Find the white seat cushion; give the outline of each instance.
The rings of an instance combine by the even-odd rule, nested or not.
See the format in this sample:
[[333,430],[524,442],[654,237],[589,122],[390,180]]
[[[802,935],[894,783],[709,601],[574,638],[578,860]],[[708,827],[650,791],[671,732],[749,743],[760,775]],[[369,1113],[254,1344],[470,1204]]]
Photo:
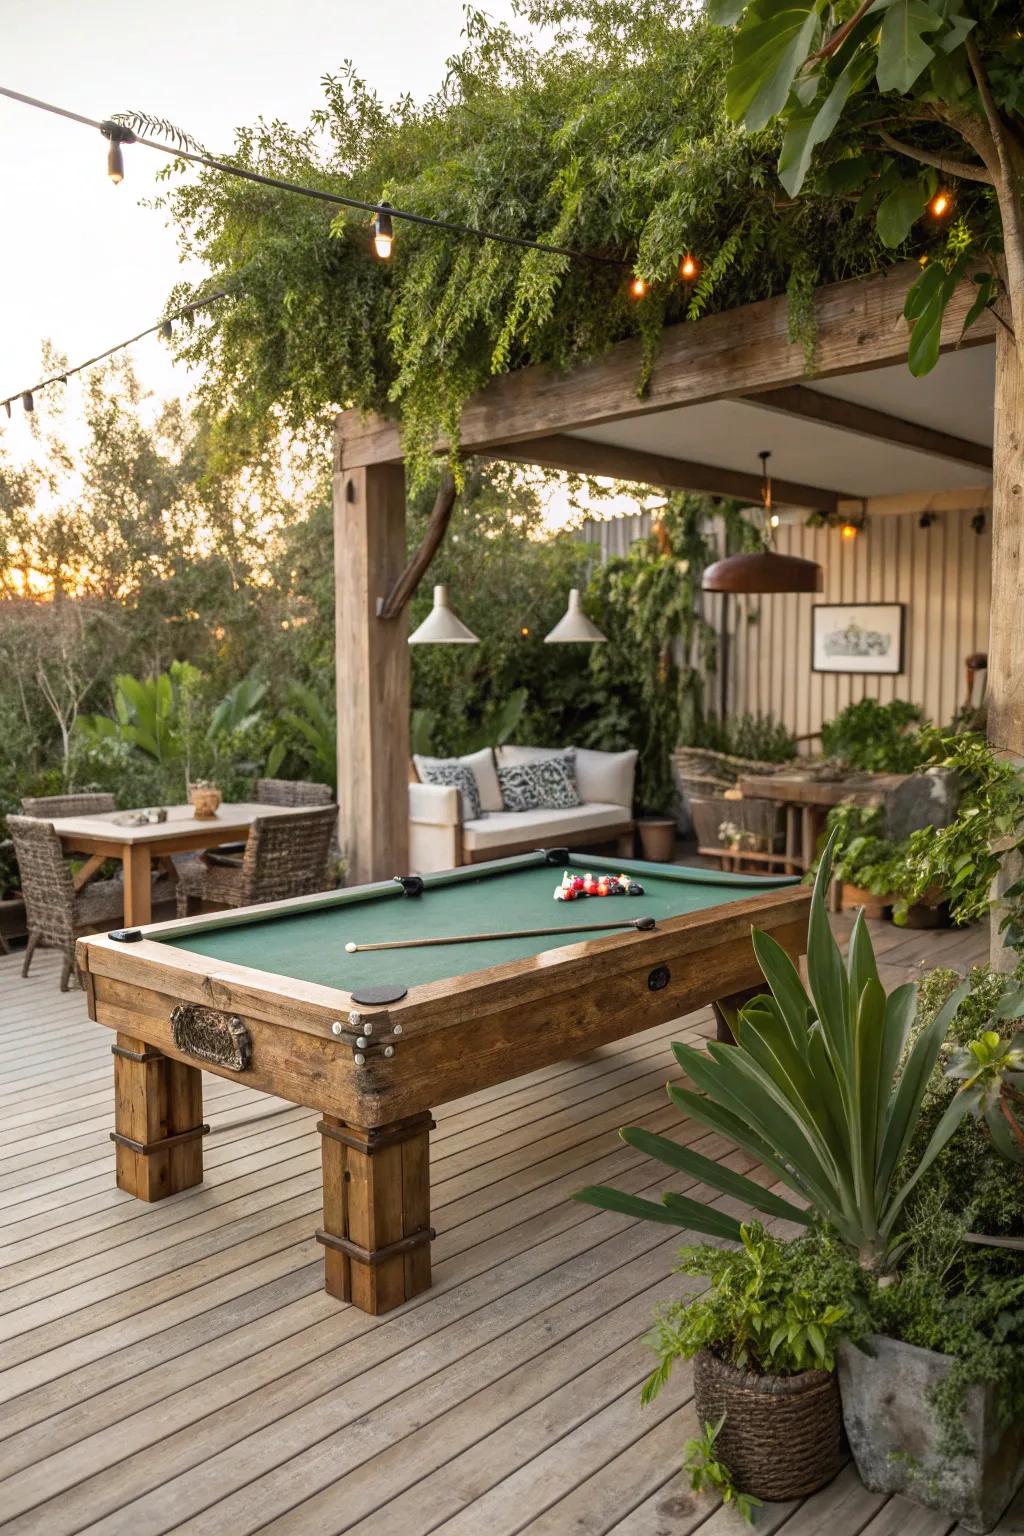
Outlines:
[[555,844],[561,834],[617,827],[629,820],[628,814],[621,805],[588,803],[568,810],[538,810],[526,812],[496,812],[482,818],[465,822],[463,826],[463,843],[465,848],[474,852],[521,843],[529,847]]

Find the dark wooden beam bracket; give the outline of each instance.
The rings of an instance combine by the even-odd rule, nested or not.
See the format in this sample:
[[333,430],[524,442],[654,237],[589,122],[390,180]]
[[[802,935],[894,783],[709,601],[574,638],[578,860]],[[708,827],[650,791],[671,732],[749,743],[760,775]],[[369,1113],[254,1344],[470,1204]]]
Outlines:
[[456,490],[454,479],[450,471],[445,469],[428,521],[424,539],[386,597],[378,599],[377,617],[384,620],[393,620],[401,614],[415,592],[444,539],[455,504]]

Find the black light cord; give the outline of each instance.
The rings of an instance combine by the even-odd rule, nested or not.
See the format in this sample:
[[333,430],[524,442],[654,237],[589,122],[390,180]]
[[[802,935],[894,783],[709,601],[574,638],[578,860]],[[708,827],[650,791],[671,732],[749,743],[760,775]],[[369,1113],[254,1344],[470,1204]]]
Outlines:
[[[261,185],[343,207],[372,214],[386,213],[395,219],[464,236],[628,270],[632,265],[623,259],[478,228],[399,209],[387,203],[373,203],[267,176],[207,155],[134,134],[131,141],[166,154]],[[21,103],[96,129],[109,135],[113,120],[101,122],[0,85],[0,94]]]
[[82,372],[149,335],[166,330],[172,320],[185,318],[197,310],[203,308],[228,295],[228,290],[221,289],[201,299],[195,300],[165,316],[159,321],[127,339],[118,343],[84,362],[63,370],[37,383],[27,390],[20,391],[0,401],[0,405],[10,417],[10,407],[19,398],[29,411],[34,408],[31,403],[34,393],[56,383],[67,383],[69,378]]

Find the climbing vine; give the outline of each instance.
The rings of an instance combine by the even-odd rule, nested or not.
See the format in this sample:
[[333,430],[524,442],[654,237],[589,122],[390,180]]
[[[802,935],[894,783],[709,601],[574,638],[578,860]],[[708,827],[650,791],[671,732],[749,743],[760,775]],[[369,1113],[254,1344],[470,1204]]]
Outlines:
[[[625,269],[478,242],[400,223],[390,263],[373,259],[366,216],[346,211],[334,218],[319,204],[209,172],[171,183],[165,199],[185,258],[199,259],[232,299],[199,314],[178,341],[180,356],[203,367],[204,389],[222,457],[254,463],[286,435],[322,448],[334,411],[349,406],[398,415],[415,483],[425,479],[437,437],[457,441],[462,402],[494,374],[537,361],[566,369],[631,335],[643,339],[635,386],[643,391],[665,325],[789,290],[795,334],[812,348],[811,289],[818,282],[867,273],[911,248],[887,252],[854,201],[809,192],[787,205],[775,177],[779,130],[746,133],[727,118],[722,101],[732,41],[697,10],[653,0],[633,4],[546,0],[520,7],[520,21],[544,25],[555,40],[545,51],[529,33],[469,12],[464,46],[436,95],[420,106],[406,98],[389,107],[348,68],[323,77],[324,103],[304,128],[264,120],[238,131],[229,156],[242,166],[469,225],[537,238],[627,261]],[[693,251],[702,265],[694,283],[679,282],[680,256]],[[638,302],[628,292],[629,269],[642,273],[650,288]],[[177,304],[196,295],[186,283],[172,297]]]

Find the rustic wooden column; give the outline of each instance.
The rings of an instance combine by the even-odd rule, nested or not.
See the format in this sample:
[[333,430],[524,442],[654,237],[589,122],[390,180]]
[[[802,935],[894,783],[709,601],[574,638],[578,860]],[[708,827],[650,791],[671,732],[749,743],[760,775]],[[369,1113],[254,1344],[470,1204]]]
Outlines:
[[409,661],[406,614],[385,621],[377,617],[377,603],[387,595],[405,564],[405,490],[403,469],[398,465],[376,465],[365,468],[337,469],[334,478],[334,518],[338,759],[338,789],[341,845],[348,862],[347,884],[352,885],[408,872]]
[[[1018,759],[1024,758],[1024,362],[1014,338],[1000,325],[996,336],[992,524],[992,591],[987,683],[989,741],[993,747]],[[1024,864],[1017,854],[1006,855],[992,893],[996,899],[991,918],[990,960],[995,971],[1010,972],[1019,958],[1014,951],[1006,948],[999,930],[1004,910],[998,897],[1024,873]]]
[[989,740],[994,747],[1024,757],[1024,364],[1017,342],[1000,326],[996,336],[992,525],[992,590],[988,670]]

